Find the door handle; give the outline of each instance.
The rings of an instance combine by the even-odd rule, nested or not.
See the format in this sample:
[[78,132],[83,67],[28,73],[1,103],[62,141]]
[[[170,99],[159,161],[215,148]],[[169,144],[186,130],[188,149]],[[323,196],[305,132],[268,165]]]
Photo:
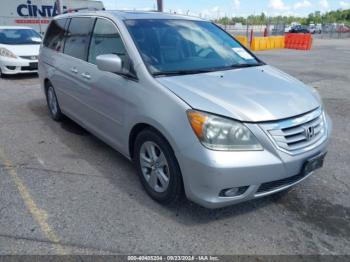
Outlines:
[[72,69],[71,67],[71,72],[75,74],[79,73],[78,72],[77,68],[73,67]]
[[82,73],[81,76],[86,79],[89,80],[91,79],[91,77],[89,73]]

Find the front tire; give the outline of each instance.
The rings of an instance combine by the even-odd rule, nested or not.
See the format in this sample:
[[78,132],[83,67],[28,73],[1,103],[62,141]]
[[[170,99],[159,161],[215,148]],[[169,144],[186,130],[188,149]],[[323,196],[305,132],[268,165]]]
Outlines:
[[46,96],[48,108],[52,119],[58,122],[62,121],[64,116],[63,115],[60,108],[56,94],[54,89],[52,85],[49,85],[47,88],[46,92]]
[[164,137],[152,129],[146,129],[139,134],[135,140],[134,153],[134,159],[141,182],[149,196],[161,204],[169,205],[173,203],[182,196],[183,188],[182,175],[174,153],[171,147]]

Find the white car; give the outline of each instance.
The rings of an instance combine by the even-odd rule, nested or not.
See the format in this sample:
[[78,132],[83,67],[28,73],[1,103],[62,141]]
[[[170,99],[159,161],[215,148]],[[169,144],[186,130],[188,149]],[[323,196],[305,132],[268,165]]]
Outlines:
[[0,75],[11,75],[23,73],[36,73],[38,69],[38,58],[40,46],[42,39],[39,33],[32,29],[27,27],[0,26]]
[[285,29],[285,33],[289,33],[289,32],[292,28],[292,26],[286,26]]

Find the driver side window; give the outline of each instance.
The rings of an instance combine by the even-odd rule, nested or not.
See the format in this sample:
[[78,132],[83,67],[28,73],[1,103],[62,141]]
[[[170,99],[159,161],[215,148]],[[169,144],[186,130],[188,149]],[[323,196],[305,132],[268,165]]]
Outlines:
[[124,68],[127,68],[130,63],[126,50],[120,35],[115,25],[111,22],[105,19],[97,19],[91,40],[89,53],[88,60],[89,63],[96,64],[96,57],[100,55],[107,54],[116,54],[122,59]]

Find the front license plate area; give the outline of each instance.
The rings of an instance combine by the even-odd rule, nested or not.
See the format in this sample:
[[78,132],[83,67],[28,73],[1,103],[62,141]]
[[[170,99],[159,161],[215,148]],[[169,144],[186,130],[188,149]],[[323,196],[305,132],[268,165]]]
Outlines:
[[325,156],[326,158],[326,153],[323,153],[307,160],[304,165],[303,172],[306,175],[314,171],[323,167]]
[[38,63],[34,62],[29,64],[29,68],[32,70],[37,70],[38,68]]

